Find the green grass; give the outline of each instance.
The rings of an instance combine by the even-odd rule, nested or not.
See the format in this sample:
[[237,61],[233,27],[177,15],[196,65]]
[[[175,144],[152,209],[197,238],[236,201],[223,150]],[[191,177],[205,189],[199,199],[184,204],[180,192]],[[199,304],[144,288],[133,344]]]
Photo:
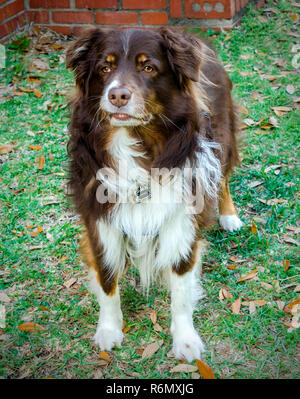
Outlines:
[[[27,76],[39,74],[41,98],[29,93],[2,98],[0,105],[0,144],[14,144],[13,151],[0,155],[1,171],[0,189],[1,204],[1,274],[0,293],[8,295],[10,301],[2,302],[6,310],[6,325],[1,331],[1,373],[4,378],[113,378],[189,378],[198,376],[191,373],[172,374],[169,370],[179,362],[167,355],[171,348],[171,338],[169,330],[169,297],[166,291],[153,286],[147,298],[134,287],[137,276],[133,269],[121,283],[122,308],[128,328],[123,345],[110,353],[112,361],[104,366],[99,358],[99,350],[91,341],[97,322],[99,309],[95,299],[86,289],[85,270],[80,261],[77,250],[80,227],[66,196],[67,160],[66,154],[68,114],[66,94],[73,88],[73,76],[65,67],[61,51],[51,51],[47,54],[39,54],[28,40],[7,48],[7,69],[0,71],[0,79],[20,87],[32,87],[33,83],[28,83]],[[258,123],[243,130],[241,151],[242,163],[231,178],[231,191],[245,225],[240,232],[232,234],[223,231],[216,225],[206,233],[209,247],[204,260],[203,280],[206,296],[198,305],[194,315],[195,323],[207,346],[203,360],[212,367],[217,378],[299,378],[299,331],[284,324],[291,322],[293,316],[279,309],[277,301],[287,304],[299,298],[299,277],[295,244],[286,242],[288,237],[295,240],[296,236],[288,227],[297,225],[297,166],[299,138],[299,73],[292,64],[296,39],[288,33],[296,30],[296,22],[289,16],[299,10],[284,0],[272,6],[277,13],[250,10],[240,26],[229,32],[210,35],[234,84],[234,97],[250,112],[242,117]],[[164,344],[150,359],[141,360],[140,352],[149,343],[161,340]],[[19,331],[17,327],[25,321],[32,321],[44,327],[45,331],[32,333]],[[252,314],[242,302],[265,299],[266,305],[257,307]],[[32,61],[38,58],[50,66],[48,72],[31,69]],[[230,304],[240,296],[242,301],[241,314],[233,315]],[[257,278],[238,283],[237,279],[258,268]],[[277,117],[270,107],[289,106],[291,111]],[[161,332],[154,331],[150,315],[154,309],[156,313]],[[272,115],[278,119],[278,127],[262,129]],[[220,302],[219,290],[226,287],[233,297]],[[43,231],[33,238],[31,225],[43,227]],[[273,206],[260,201],[274,199],[286,200]],[[45,157],[45,166],[39,171],[36,157]],[[62,285],[72,277],[78,279],[70,289]],[[258,234],[251,233],[252,219],[257,224]],[[290,268],[284,272],[282,260],[290,260]],[[274,81],[262,78],[263,74],[278,76]],[[285,88],[292,84],[297,90],[291,95]],[[43,146],[39,152],[29,149],[32,144]],[[282,165],[279,169],[265,170],[271,165]],[[259,186],[251,188],[252,181],[261,181]],[[244,262],[231,261],[234,255]],[[235,271],[226,266],[236,264]]]

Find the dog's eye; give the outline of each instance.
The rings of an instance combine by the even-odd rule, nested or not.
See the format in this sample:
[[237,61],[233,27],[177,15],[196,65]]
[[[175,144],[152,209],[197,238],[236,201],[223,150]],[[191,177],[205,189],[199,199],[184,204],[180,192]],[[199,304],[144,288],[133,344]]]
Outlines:
[[153,71],[153,67],[149,65],[146,65],[143,69],[144,71],[149,73]]
[[105,66],[101,68],[101,72],[106,73],[107,73],[111,72],[111,68],[107,66]]

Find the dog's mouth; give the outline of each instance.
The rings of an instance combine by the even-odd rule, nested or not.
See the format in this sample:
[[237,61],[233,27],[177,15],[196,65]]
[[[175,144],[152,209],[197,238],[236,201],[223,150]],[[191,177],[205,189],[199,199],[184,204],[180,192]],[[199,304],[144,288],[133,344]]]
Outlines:
[[152,115],[150,114],[145,117],[138,117],[124,113],[111,113],[110,116],[110,120],[112,125],[119,126],[136,126],[142,124],[147,124],[152,119]]

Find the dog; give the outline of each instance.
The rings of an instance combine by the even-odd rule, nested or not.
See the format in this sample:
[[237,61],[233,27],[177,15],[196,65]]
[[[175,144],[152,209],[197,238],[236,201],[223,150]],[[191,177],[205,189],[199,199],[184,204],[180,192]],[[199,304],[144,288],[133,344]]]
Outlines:
[[193,310],[202,293],[200,281],[201,258],[204,251],[203,229],[214,222],[218,206],[220,226],[225,230],[236,231],[242,226],[229,191],[228,178],[239,161],[237,145],[238,122],[237,109],[231,94],[232,84],[211,45],[196,37],[164,27],[157,30],[128,29],[116,30],[88,29],[67,49],[66,66],[75,72],[76,92],[71,102],[72,112],[69,129],[70,187],[77,210],[86,229],[79,246],[89,270],[90,286],[100,305],[100,316],[94,340],[102,350],[110,350],[116,345],[121,345],[123,334],[118,279],[131,264],[138,268],[142,285],[147,288],[157,277],[163,280],[169,288],[171,297],[171,330],[173,341],[173,351],[176,358],[189,360],[200,359],[205,346],[193,325]]

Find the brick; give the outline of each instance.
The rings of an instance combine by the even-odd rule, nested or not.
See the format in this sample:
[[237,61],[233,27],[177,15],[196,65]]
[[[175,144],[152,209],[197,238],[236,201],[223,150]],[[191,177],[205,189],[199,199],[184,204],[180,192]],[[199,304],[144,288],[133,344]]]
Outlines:
[[117,8],[117,0],[76,0],[76,4],[75,2],[77,8]]
[[1,9],[1,11],[2,19],[4,20],[9,18],[24,10],[24,1],[22,0],[17,0],[5,6]]
[[166,8],[166,0],[122,0],[122,5],[123,9],[159,9]]
[[58,23],[92,23],[93,21],[93,16],[92,12],[88,11],[52,11],[52,18],[53,22]]
[[79,36],[82,32],[88,28],[90,28],[90,25],[83,25],[79,26],[74,26],[72,29],[73,33],[75,36]]
[[26,20],[25,13],[22,14],[13,18],[5,23],[1,24],[0,27],[0,37],[2,38],[15,31],[18,27],[23,26],[27,22]]
[[40,10],[42,11],[28,11],[27,13],[29,21],[32,22],[39,24],[49,23],[49,12],[45,10]]
[[187,18],[211,19],[215,19],[230,18],[234,15],[234,8],[231,7],[231,1],[229,0],[185,0],[184,4],[185,6],[185,14]]
[[241,4],[241,0],[235,0],[235,8],[236,12],[240,11],[241,7],[240,2]]
[[70,0],[30,0],[29,6],[31,9],[40,8],[70,8]]
[[170,14],[171,18],[182,18],[183,16],[182,8],[182,4],[181,0],[170,0]]
[[70,35],[72,34],[72,30],[70,26],[52,25],[43,25],[46,27],[58,33],[65,35]]
[[96,23],[101,24],[138,24],[138,14],[135,12],[96,12]]
[[163,12],[143,12],[141,13],[142,23],[144,25],[164,25],[168,24],[168,18],[167,13]]

